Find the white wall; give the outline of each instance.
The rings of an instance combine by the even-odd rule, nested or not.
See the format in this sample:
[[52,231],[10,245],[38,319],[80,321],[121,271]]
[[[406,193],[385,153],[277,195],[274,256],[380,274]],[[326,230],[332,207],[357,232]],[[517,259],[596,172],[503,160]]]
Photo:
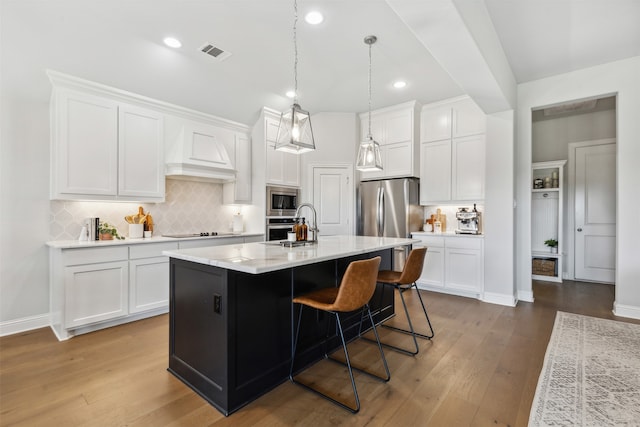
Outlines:
[[[45,243],[49,236],[49,118],[48,99],[35,99],[22,97],[13,91],[3,72],[0,86],[2,114],[0,120],[1,137],[0,156],[1,173],[0,184],[0,294],[0,322],[12,319],[34,317],[34,323],[42,322],[49,310],[48,279],[49,275],[48,252]],[[44,71],[41,78],[46,81]]]
[[359,121],[356,113],[322,112],[311,115],[312,125],[316,147],[315,151],[303,154],[301,158],[301,202],[310,202],[310,165],[322,163],[331,164],[341,163],[353,165],[355,171],[356,152],[354,148],[358,142],[359,130]]
[[530,188],[532,153],[532,132],[531,113],[532,109],[568,101],[617,94],[617,100],[617,233],[616,286],[614,312],[622,316],[640,318],[640,245],[640,229],[636,226],[637,214],[640,210],[640,199],[637,184],[640,180],[640,119],[640,57],[627,59],[518,85],[517,139],[516,150],[516,193],[517,199],[516,224],[516,269],[518,293],[521,298],[532,297],[530,248],[531,218]]
[[579,114],[573,116],[537,121],[532,124],[532,162],[539,162],[568,159],[568,143],[611,138],[616,138],[616,110],[605,110],[591,113]]
[[513,206],[514,184],[513,180],[514,136],[514,114],[513,110],[487,115],[486,139],[485,212],[483,216],[484,236],[484,301],[512,306],[516,304],[516,300],[514,260],[514,215]]

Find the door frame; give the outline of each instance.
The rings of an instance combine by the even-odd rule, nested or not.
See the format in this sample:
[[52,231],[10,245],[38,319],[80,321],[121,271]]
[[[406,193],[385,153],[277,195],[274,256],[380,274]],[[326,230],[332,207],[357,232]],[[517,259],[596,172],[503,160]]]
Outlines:
[[[605,139],[571,142],[568,145],[568,167],[567,176],[568,180],[567,203],[567,224],[565,240],[567,243],[567,257],[565,278],[569,280],[575,280],[575,189],[576,149],[591,146],[613,144],[617,144],[617,138],[605,138]],[[615,173],[616,177],[616,235],[618,231],[617,226],[617,160]]]
[[347,170],[350,174],[350,181],[351,179],[350,187],[351,199],[349,205],[349,216],[350,226],[349,228],[350,234],[355,235],[356,231],[356,211],[355,207],[356,187],[355,168],[353,163],[327,162],[320,162],[316,163],[309,163],[307,171],[307,183],[310,202],[314,200],[314,172],[316,168],[339,168]]

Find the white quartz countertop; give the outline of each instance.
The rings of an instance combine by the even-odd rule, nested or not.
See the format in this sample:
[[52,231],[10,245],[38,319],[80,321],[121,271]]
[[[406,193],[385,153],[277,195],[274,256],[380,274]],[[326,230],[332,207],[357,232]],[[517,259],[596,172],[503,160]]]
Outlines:
[[419,232],[412,232],[411,235],[421,237],[425,236],[434,237],[463,237],[480,238],[484,238],[484,234],[473,235],[475,234],[459,234],[454,231],[449,231],[441,233],[438,233],[421,231]]
[[340,258],[385,249],[419,243],[419,240],[403,238],[394,238],[343,235],[339,236],[320,236],[317,244],[294,247],[283,247],[277,242],[262,242],[166,251],[162,251],[164,255],[174,258],[228,269],[253,274],[258,274]]
[[220,239],[231,238],[257,236],[263,235],[263,233],[239,233],[237,234],[227,234],[215,236],[209,236],[203,237],[199,236],[175,238],[161,236],[155,236],[151,238],[142,238],[132,239],[126,238],[122,240],[110,240],[90,241],[64,240],[50,241],[46,242],[47,246],[54,248],[63,249],[83,248],[92,247],[102,247],[118,245],[147,244],[165,242],[175,242],[189,240]]

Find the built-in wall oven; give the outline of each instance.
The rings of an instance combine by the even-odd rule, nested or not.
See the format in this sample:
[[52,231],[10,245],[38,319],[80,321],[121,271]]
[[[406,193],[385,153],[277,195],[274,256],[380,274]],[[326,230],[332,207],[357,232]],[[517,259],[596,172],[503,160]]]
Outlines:
[[270,241],[279,240],[287,240],[287,232],[292,231],[294,223],[294,217],[267,217],[266,224],[266,240]]
[[279,216],[284,217],[293,217],[297,208],[299,192],[297,188],[267,186],[266,191],[266,216],[268,217],[272,216],[277,217]]
[[287,240],[287,231],[291,231],[294,223],[294,217],[298,204],[299,191],[297,188],[268,186],[266,188],[266,241],[281,240]]

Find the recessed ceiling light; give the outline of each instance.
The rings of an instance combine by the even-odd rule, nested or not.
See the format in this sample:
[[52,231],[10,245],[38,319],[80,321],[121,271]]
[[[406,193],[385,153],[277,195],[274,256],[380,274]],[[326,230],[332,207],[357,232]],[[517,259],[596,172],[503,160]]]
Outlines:
[[315,11],[310,11],[312,12],[307,13],[305,17],[306,22],[310,24],[315,25],[319,24],[324,21],[322,20],[324,19],[323,15],[319,12]]
[[404,81],[397,81],[393,83],[394,88],[400,89],[406,87],[407,83]]
[[182,43],[178,40],[175,38],[171,37],[167,37],[163,40],[166,45],[173,48],[180,48],[182,45]]
[[290,98],[294,98],[295,96],[295,91],[291,90],[290,90],[286,92],[286,96]]

